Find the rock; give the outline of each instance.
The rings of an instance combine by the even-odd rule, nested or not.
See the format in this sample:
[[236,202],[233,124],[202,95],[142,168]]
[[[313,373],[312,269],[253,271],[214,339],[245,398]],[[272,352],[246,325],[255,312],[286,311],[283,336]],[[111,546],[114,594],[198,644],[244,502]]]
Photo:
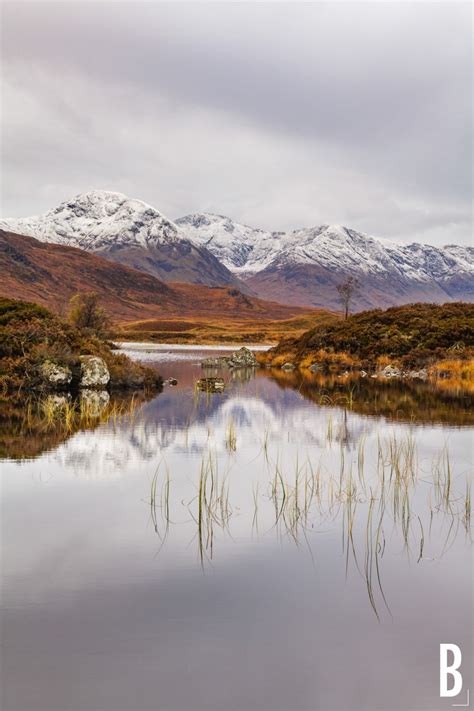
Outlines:
[[428,377],[428,372],[426,368],[423,368],[417,371],[409,371],[403,374],[405,378],[426,380]]
[[199,379],[196,383],[196,388],[202,391],[209,392],[223,392],[225,388],[225,384],[224,379],[220,378],[211,377],[207,378],[203,378]]
[[252,368],[257,366],[257,361],[253,353],[247,347],[243,347],[230,356],[208,357],[201,362],[201,366],[204,368]]
[[72,379],[72,374],[69,368],[65,366],[60,366],[48,360],[41,365],[40,370],[41,376],[47,383],[49,385],[56,388],[63,388],[69,385]]
[[201,362],[201,367],[206,368],[228,368],[230,359],[229,357],[221,356],[219,357],[209,357],[205,359]]
[[98,417],[109,403],[110,399],[109,393],[105,390],[101,390],[83,389],[80,394],[80,406],[82,411],[86,411],[87,415],[94,417]]
[[228,362],[230,367],[234,368],[251,367],[257,367],[257,361],[255,356],[247,347],[242,347],[237,351],[233,353]]
[[178,380],[175,378],[171,377],[164,381],[164,383],[169,385],[171,386],[175,386],[178,384]]
[[392,365],[387,365],[384,369],[378,373],[382,377],[389,378],[398,377],[402,377],[402,371],[398,368]]
[[285,362],[281,367],[283,370],[290,371],[295,369],[296,367],[293,363],[289,362]]
[[360,377],[364,378],[367,377],[368,373],[364,370],[361,370],[360,373]]
[[314,363],[307,369],[311,372],[315,373],[323,370],[323,366],[321,364],[315,363]]
[[101,357],[86,355],[84,356],[80,356],[81,366],[81,376],[79,384],[80,388],[102,388],[110,382],[110,374],[107,366],[105,362]]

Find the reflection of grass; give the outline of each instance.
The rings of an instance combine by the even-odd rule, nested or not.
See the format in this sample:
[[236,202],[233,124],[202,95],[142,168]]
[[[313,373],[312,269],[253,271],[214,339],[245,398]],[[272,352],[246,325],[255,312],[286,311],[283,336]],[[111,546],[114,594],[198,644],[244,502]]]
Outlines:
[[67,399],[66,397],[50,396],[39,401],[39,406],[43,421],[44,429],[62,429],[69,434],[80,429],[85,429],[111,421],[116,425],[125,418],[133,421],[136,415],[136,404],[134,395],[128,401],[110,401],[107,393],[107,399],[103,401],[100,400],[101,393],[92,392],[91,394],[96,397],[89,398]]
[[232,419],[230,419],[227,427],[226,438],[226,445],[229,452],[235,452],[237,448],[237,438],[236,434],[235,425]]
[[[448,450],[445,446],[432,461],[430,480],[420,465],[415,438],[410,431],[405,437],[378,438],[367,464],[366,439],[362,436],[352,457],[342,443],[332,455],[329,466],[323,466],[321,459],[316,466],[309,455],[305,461],[297,457],[291,471],[287,470],[281,452],[274,459],[269,451],[262,451],[268,475],[267,482],[259,480],[251,485],[251,507],[248,512],[252,535],[267,535],[272,529],[280,540],[288,539],[297,545],[305,543],[314,561],[310,534],[340,522],[346,577],[350,574],[353,560],[355,573],[363,579],[370,604],[377,619],[381,619],[383,605],[390,614],[387,594],[383,584],[383,570],[388,544],[398,551],[401,544],[406,556],[420,563],[425,559],[427,543],[433,545],[432,526],[437,522],[440,547],[438,557],[444,555],[454,543],[460,526],[470,533],[471,505],[471,488],[467,481],[464,494],[456,491],[455,478]],[[219,478],[216,454],[210,451],[201,461],[196,497],[186,504],[196,524],[199,556],[202,566],[214,557],[217,530],[229,532],[233,509],[229,495],[229,478]],[[161,504],[167,526],[170,521],[169,486],[164,479]],[[421,498],[420,482],[428,488],[426,499]],[[156,501],[156,480],[152,484],[152,501]],[[262,527],[262,511],[268,526]]]
[[0,400],[0,456],[15,459],[35,457],[44,451],[56,447],[79,430],[92,429],[109,422],[115,426],[124,421],[131,423],[136,420],[141,404],[153,396],[144,392],[137,394],[122,393],[112,394],[109,401],[108,394],[102,401],[99,393],[94,392],[73,399],[66,395],[50,395],[42,398],[30,397],[25,401],[11,398]]
[[438,422],[465,426],[474,424],[474,402],[473,391],[466,387],[468,380],[454,388],[454,381],[438,379],[427,382],[404,380],[400,381],[379,379],[363,378],[350,375],[346,377],[328,376],[306,372],[293,371],[288,374],[280,369],[256,373],[263,378],[268,376],[283,389],[295,389],[306,399],[318,405],[348,409],[363,415],[381,415],[397,421],[412,422]]

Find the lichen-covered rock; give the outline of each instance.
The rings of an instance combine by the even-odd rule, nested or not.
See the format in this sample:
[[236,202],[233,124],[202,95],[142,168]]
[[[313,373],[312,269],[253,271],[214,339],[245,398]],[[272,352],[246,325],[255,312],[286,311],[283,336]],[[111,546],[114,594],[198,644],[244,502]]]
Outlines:
[[257,361],[254,354],[247,347],[242,347],[237,351],[233,352],[231,356],[208,357],[201,362],[201,366],[205,368],[253,368],[257,366]]
[[295,369],[296,367],[293,363],[289,362],[286,362],[281,366],[282,370],[290,371]]
[[86,356],[80,356],[81,366],[81,375],[79,385],[82,388],[102,388],[108,384],[110,380],[110,374],[107,366],[104,360],[97,356],[84,355]]
[[66,387],[71,383],[72,377],[71,371],[68,367],[59,365],[48,360],[40,366],[40,375],[46,384],[54,388],[62,388]]
[[229,367],[230,357],[221,356],[219,357],[211,357],[205,358],[201,363],[202,368],[225,368]]
[[399,377],[397,378],[402,377],[402,371],[397,367],[392,365],[388,365],[378,374],[382,377],[388,378]]
[[199,379],[196,383],[196,388],[202,391],[209,392],[223,392],[225,388],[225,383],[224,379],[220,378],[208,377],[210,378],[203,378]]
[[237,351],[233,353],[229,360],[229,364],[231,368],[244,367],[257,367],[257,361],[255,356],[247,347],[242,347]]

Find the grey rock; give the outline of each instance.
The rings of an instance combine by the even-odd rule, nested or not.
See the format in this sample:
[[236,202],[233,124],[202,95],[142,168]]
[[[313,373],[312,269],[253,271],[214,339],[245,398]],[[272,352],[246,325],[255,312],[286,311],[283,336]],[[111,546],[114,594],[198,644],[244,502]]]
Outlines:
[[230,356],[208,357],[201,362],[201,366],[204,368],[252,368],[257,366],[257,361],[253,353],[247,347],[243,347]]
[[397,377],[396,378],[402,377],[402,371],[398,368],[395,366],[391,365],[387,365],[383,370],[379,372],[380,377],[391,378]]
[[296,367],[293,363],[289,362],[285,362],[281,367],[283,370],[290,371],[295,369]]
[[80,388],[102,388],[110,382],[110,374],[107,366],[105,362],[101,357],[86,355],[84,356],[80,356],[81,366],[81,376],[79,384]]
[[367,377],[368,374],[367,373],[365,370],[361,370],[360,373],[360,377],[364,378]]
[[221,356],[219,357],[209,357],[205,359],[201,362],[201,367],[206,368],[228,368],[229,366],[230,357]]
[[237,351],[233,353],[229,360],[229,365],[231,368],[252,367],[257,367],[257,361],[255,356],[247,347],[242,347]]
[[169,385],[171,386],[175,386],[178,384],[178,380],[175,378],[171,377],[164,381],[164,383]]
[[47,383],[49,385],[53,387],[60,388],[65,387],[71,383],[72,378],[72,374],[69,368],[65,366],[60,366],[48,360],[41,365],[40,372],[42,377]]
[[311,372],[315,373],[323,370],[323,366],[321,364],[315,363],[314,363],[307,369]]

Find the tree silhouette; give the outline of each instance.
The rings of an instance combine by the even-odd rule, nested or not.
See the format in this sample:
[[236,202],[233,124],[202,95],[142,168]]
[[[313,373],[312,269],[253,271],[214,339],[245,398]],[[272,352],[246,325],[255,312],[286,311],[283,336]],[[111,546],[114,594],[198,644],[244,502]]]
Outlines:
[[337,287],[340,302],[344,310],[344,318],[347,319],[349,315],[351,303],[360,285],[357,277],[350,275],[341,283]]

